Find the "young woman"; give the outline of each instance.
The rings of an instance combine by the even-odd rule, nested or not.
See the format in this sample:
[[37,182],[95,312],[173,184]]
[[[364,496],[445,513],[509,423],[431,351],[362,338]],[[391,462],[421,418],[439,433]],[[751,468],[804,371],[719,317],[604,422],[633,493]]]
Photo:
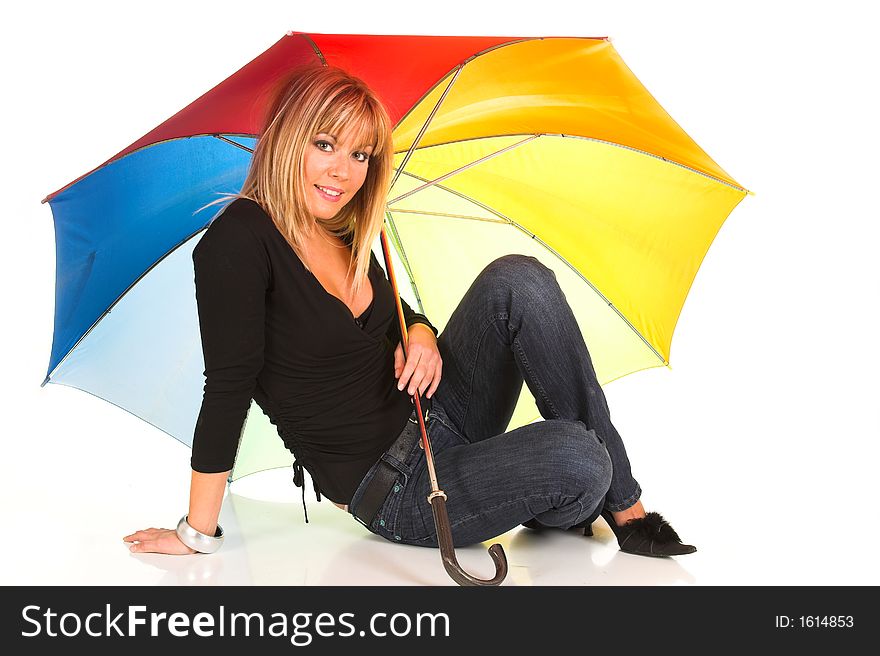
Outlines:
[[[295,457],[294,483],[303,485],[303,467],[311,474],[319,501],[322,494],[375,533],[393,542],[437,547],[428,476],[412,397],[417,391],[426,410],[426,424],[456,546],[488,540],[521,524],[534,528],[579,528],[591,536],[590,525],[601,513],[614,531],[622,550],[654,557],[692,553],[658,513],[645,513],[622,440],[613,426],[581,332],[552,271],[532,257],[511,254],[493,261],[478,275],[439,336],[429,320],[403,303],[409,338],[405,359],[392,289],[370,248],[381,231],[393,157],[390,121],[380,101],[362,81],[332,67],[315,66],[297,71],[281,87],[271,105],[242,190],[213,221],[192,253],[206,378],[193,444],[189,511],[174,529],[147,529],[124,537],[132,551],[182,554],[216,551],[223,537],[216,521],[251,398],[259,404]],[[504,433],[525,381],[545,420]]]

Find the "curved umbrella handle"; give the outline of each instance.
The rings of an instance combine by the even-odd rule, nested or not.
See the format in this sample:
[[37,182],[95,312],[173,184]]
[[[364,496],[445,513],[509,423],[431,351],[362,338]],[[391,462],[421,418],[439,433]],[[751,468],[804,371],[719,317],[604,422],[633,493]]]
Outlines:
[[[456,559],[450,525],[445,505],[446,495],[438,486],[433,460],[433,455],[425,424],[425,420],[418,392],[412,398],[416,408],[424,452],[432,490],[428,497],[428,501],[432,506],[439,547],[444,567],[452,579],[462,586],[469,585],[477,586],[498,585],[505,579],[508,569],[507,561],[502,546],[496,543],[490,547],[489,552],[495,562],[496,574],[492,579],[484,580],[471,576],[462,569]],[[408,349],[408,333],[385,232],[384,227],[379,234],[386,266],[386,270],[396,303],[397,315],[402,341],[404,358]]]
[[445,504],[447,496],[441,491],[431,493],[428,499],[432,507],[439,546],[444,567],[451,578],[461,586],[485,586],[498,585],[505,579],[508,569],[506,556],[500,544],[492,544],[488,550],[495,564],[495,576],[487,580],[476,578],[463,570],[456,559],[450,526]]

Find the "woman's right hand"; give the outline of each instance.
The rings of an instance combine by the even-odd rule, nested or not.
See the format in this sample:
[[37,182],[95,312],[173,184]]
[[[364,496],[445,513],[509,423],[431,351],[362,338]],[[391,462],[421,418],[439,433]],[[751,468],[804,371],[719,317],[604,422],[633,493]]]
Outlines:
[[168,529],[148,528],[124,537],[123,541],[133,543],[129,548],[131,552],[146,553],[159,553],[175,555],[185,555],[197,553],[196,551],[181,542],[175,530]]
[[[186,517],[194,527],[212,536],[215,532],[226,485],[230,471],[211,473],[201,473],[193,470],[191,483],[189,511]],[[177,555],[185,555],[197,553],[194,549],[187,546],[179,539],[176,530],[154,528],[150,528],[130,534],[122,539],[127,543],[131,543],[130,551],[140,553],[157,553]]]

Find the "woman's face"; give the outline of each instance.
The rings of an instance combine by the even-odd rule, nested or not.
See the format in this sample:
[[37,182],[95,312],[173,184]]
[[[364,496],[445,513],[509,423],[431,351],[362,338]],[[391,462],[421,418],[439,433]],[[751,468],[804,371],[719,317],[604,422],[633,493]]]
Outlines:
[[319,133],[312,138],[305,151],[304,162],[304,173],[308,209],[315,218],[327,220],[332,218],[352,199],[363,184],[367,174],[369,157],[373,147],[354,143],[352,134],[333,135],[326,133]]

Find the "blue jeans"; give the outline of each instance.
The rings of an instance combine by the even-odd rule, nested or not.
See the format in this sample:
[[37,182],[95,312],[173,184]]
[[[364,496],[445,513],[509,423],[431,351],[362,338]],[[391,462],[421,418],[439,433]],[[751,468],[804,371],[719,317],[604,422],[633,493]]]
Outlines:
[[[426,423],[439,487],[448,495],[446,504],[455,547],[489,540],[534,517],[543,525],[564,528],[595,519],[603,508],[618,512],[634,505],[642,492],[633,476],[623,442],[611,422],[605,396],[597,380],[584,339],[554,273],[533,257],[509,254],[490,263],[473,282],[437,340],[443,371]],[[381,457],[400,472],[396,481],[368,530],[391,541],[423,546],[438,546],[432,508],[426,499],[431,490],[424,452],[417,442],[402,462],[386,453]],[[544,419],[505,433],[525,380]],[[349,505],[355,508],[379,464],[366,473]],[[417,425],[409,422],[404,430],[419,430]]]

